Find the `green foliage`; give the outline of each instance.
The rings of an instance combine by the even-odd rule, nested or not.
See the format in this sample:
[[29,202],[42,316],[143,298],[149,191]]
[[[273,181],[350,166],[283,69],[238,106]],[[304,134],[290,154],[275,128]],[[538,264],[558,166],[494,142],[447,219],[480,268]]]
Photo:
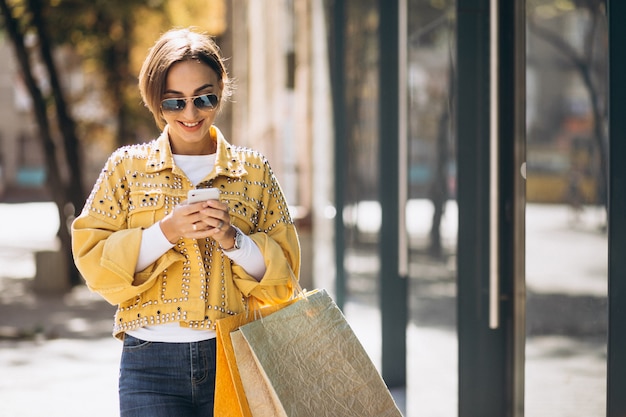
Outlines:
[[77,103],[93,100],[86,96],[92,94],[94,89],[100,91],[101,100],[99,104],[104,112],[110,114],[110,121],[76,120],[81,139],[111,142],[112,147],[136,141],[138,136],[137,132],[144,132],[145,137],[156,133],[152,117],[141,103],[137,86],[137,75],[146,52],[160,34],[174,26],[196,26],[214,35],[220,35],[227,29],[226,10],[229,4],[224,0],[19,0],[6,0],[13,17],[27,40],[37,39],[28,35],[36,32],[32,25],[33,6],[42,15],[49,38],[48,42],[53,49],[66,48],[79,63],[85,78],[90,84],[84,93],[85,97],[76,96],[77,91],[66,91],[66,95],[72,94],[70,102]]

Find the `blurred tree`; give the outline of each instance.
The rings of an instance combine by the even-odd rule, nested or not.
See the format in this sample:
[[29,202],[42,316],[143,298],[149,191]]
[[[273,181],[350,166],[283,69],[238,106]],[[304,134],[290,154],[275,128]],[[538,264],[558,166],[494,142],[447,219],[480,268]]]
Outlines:
[[[42,5],[39,0],[28,0],[24,2],[0,0],[0,10],[4,18],[5,29],[13,45],[21,72],[33,103],[33,111],[39,130],[39,136],[45,156],[48,186],[58,209],[60,224],[59,236],[68,267],[70,284],[74,285],[80,282],[78,271],[74,268],[71,253],[71,242],[67,225],[74,216],[76,207],[81,207],[84,201],[81,182],[82,173],[79,155],[79,148],[74,121],[69,113],[59,79],[59,75],[52,57],[52,48],[42,14]],[[59,128],[64,149],[63,156],[70,172],[65,180],[61,174],[61,164],[58,158],[57,147],[54,139],[55,133],[52,127],[56,124]],[[34,59],[40,60],[44,65],[50,92],[45,96],[34,73]],[[36,40],[31,49],[26,37]],[[56,119],[52,123],[48,116],[49,109]]]
[[[449,165],[454,156],[454,118],[455,78],[453,57],[455,53],[454,48],[455,2],[448,0],[436,0],[428,2],[421,0],[410,0],[408,4],[409,12],[409,20],[408,27],[414,30],[409,32],[409,59],[414,61],[409,65],[418,65],[427,75],[429,82],[425,85],[413,85],[408,88],[423,88],[422,92],[412,91],[413,99],[410,103],[409,136],[410,145],[419,149],[419,141],[432,142],[434,147],[433,158],[431,164],[432,178],[426,192],[433,205],[433,212],[427,252],[436,259],[445,256],[441,232],[441,225],[447,202],[450,197],[449,182]],[[426,64],[417,60],[427,55],[440,56],[439,60],[431,60]],[[420,106],[415,97],[427,94],[428,100]],[[409,153],[411,155],[418,155],[418,150]],[[410,163],[419,164],[417,160],[410,160]]]
[[213,36],[220,36],[227,30],[227,6],[225,0],[168,0],[165,6],[165,11],[172,25],[177,27],[196,26],[205,31]]
[[[128,121],[141,119],[136,117],[138,97],[135,78],[129,75],[129,44],[134,7],[146,7],[145,2],[138,0],[117,1],[115,7],[111,7],[111,1],[59,1],[47,2],[43,0],[0,0],[0,10],[4,18],[4,28],[15,50],[19,67],[32,100],[33,112],[39,131],[39,136],[45,158],[48,186],[58,210],[61,226],[59,232],[62,255],[66,257],[69,284],[73,286],[81,282],[78,272],[74,267],[71,251],[71,242],[68,225],[85,202],[77,123],[67,102],[66,93],[53,54],[54,49],[63,45],[69,45],[82,59],[88,73],[90,66],[104,76],[107,101],[96,104],[107,108],[116,118],[118,144],[133,142],[135,126]],[[44,79],[38,79],[34,69],[39,62],[45,69]],[[132,83],[135,96],[130,99],[126,93]],[[61,174],[66,166],[69,175]],[[151,117],[143,118],[152,125]],[[130,101],[134,101],[132,106],[126,105]],[[43,90],[42,85],[50,86]]]
[[[377,120],[378,76],[378,15],[376,2],[371,0],[346,2],[346,21],[344,27],[346,41],[344,62],[345,68],[345,121],[347,129],[346,154],[350,156],[346,161],[345,173],[347,184],[345,202],[349,205],[365,200],[375,200],[378,194],[378,164],[377,160],[378,150]],[[359,232],[354,223],[355,229],[349,232]]]
[[[85,72],[99,74],[104,80],[103,102],[98,104],[106,108],[115,120],[115,147],[136,142],[136,133],[139,127],[152,126],[152,119],[148,113],[137,104],[140,100],[136,82],[138,68],[132,68],[131,52],[133,48],[137,31],[149,31],[154,39],[168,21],[162,17],[165,0],[57,0],[50,2],[50,6],[46,10],[46,16],[50,27],[55,28],[50,34],[55,45],[71,45],[73,49],[81,58]],[[147,20],[150,25],[143,25]]]
[[226,30],[226,5],[224,0],[52,0],[46,12],[50,27],[55,28],[50,34],[57,45],[70,45],[82,59],[85,72],[100,74],[104,79],[104,95],[106,101],[101,103],[115,119],[115,147],[137,142],[137,131],[156,132],[152,117],[141,105],[137,84],[137,74],[148,49],[160,34],[171,27],[196,26],[213,35],[220,35]]
[[[566,62],[580,77],[587,91],[591,110],[592,128],[592,138],[596,148],[599,161],[599,168],[597,186],[600,202],[606,207],[607,203],[608,169],[607,139],[605,129],[608,111],[607,96],[602,94],[605,90],[608,58],[607,57],[606,0],[530,0],[527,6],[529,12],[528,19],[529,32],[553,47],[558,56],[564,58]],[[588,23],[578,28],[580,34],[583,40],[581,47],[577,47],[570,38],[552,28],[549,23],[552,18],[574,11],[582,12],[587,17]]]

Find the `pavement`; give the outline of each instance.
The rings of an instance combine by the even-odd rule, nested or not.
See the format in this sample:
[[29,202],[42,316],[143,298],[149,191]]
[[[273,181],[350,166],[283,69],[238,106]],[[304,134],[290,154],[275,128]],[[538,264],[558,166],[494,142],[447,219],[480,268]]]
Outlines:
[[[114,308],[81,285],[65,293],[43,294],[34,291],[35,251],[53,249],[58,222],[54,205],[44,203],[0,204],[0,370],[0,416],[118,416],[117,378],[121,344],[110,336]],[[527,236],[528,334],[526,349],[526,415],[530,417],[592,417],[604,415],[606,383],[606,235],[599,229],[604,220],[601,210],[587,209],[575,219],[567,207],[532,205],[527,208]],[[391,390],[406,417],[453,417],[457,415],[457,349],[455,315],[454,259],[444,262],[430,260],[418,252],[411,261],[410,304],[410,321],[407,331],[407,387]],[[351,289],[344,311],[349,322],[376,366],[380,369],[380,313],[376,307],[376,263],[369,249],[348,251],[347,268],[353,271],[348,285]],[[455,210],[451,207],[442,226],[445,244],[453,244]],[[412,229],[413,241],[420,245],[419,235],[425,230]]]

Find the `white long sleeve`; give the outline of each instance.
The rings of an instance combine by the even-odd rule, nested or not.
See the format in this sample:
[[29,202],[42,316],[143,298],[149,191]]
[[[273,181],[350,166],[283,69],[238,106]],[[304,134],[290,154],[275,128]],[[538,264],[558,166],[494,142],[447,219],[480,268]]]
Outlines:
[[245,235],[240,249],[236,249],[229,251],[223,251],[223,253],[231,259],[235,263],[244,268],[246,272],[252,276],[258,281],[260,281],[266,271],[266,265],[262,254],[259,248],[250,237]]
[[[144,269],[154,262],[168,250],[175,246],[169,242],[161,230],[159,223],[157,223],[143,231],[142,238],[138,260],[136,267],[136,273]],[[263,256],[260,250],[251,238],[244,235],[241,248],[229,251],[222,251],[226,256],[246,270],[246,272],[259,281],[265,273],[266,268]]]
[[142,239],[137,263],[135,272],[141,271],[157,260],[157,259],[174,246],[172,243],[170,243],[163,233],[158,222],[147,229],[144,229],[142,235]]

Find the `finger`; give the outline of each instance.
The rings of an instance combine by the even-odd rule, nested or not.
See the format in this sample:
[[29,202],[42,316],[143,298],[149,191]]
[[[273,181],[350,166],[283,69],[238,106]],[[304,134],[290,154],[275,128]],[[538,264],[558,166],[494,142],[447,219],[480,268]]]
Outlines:
[[190,219],[192,218],[188,216],[192,216],[197,213],[198,213],[202,210],[202,206],[198,206],[194,205],[179,205],[175,207],[173,211],[173,215],[180,219],[188,218]]
[[223,211],[228,210],[228,204],[218,200],[208,200],[204,203],[206,203],[206,207],[210,207],[219,210]]
[[[208,226],[216,228],[220,228],[227,224],[230,224],[230,216],[228,210],[228,208],[224,209],[210,208],[204,208],[200,213],[203,217],[202,219]],[[222,222],[220,226],[220,221]]]
[[216,230],[219,234],[219,231],[213,226],[207,225],[205,221],[199,221],[192,224],[190,234],[194,237],[206,237],[216,233]]
[[202,221],[205,225],[206,230],[207,229],[211,229],[218,233],[222,231],[227,230],[226,224],[228,223],[224,221],[224,220],[216,218],[207,218]]
[[198,202],[189,204],[181,205],[182,209],[183,210],[184,210],[186,214],[190,214],[198,212],[206,208],[207,207],[207,203],[206,201],[204,202]]

